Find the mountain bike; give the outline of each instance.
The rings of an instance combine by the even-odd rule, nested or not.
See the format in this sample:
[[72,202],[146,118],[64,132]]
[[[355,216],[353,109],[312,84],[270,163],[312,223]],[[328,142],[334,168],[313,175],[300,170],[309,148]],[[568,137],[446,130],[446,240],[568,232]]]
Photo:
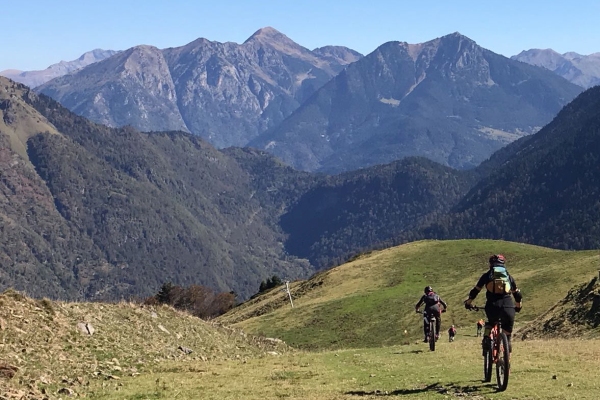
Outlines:
[[[496,378],[499,391],[503,391],[507,389],[510,372],[510,349],[507,336],[502,330],[501,321],[499,320],[494,322],[488,337],[487,345],[483,347],[484,369],[484,382],[490,382],[492,377],[492,372],[493,364],[496,364]],[[471,306],[470,310],[479,312],[480,308],[476,306]]]
[[[439,334],[437,331],[437,317],[432,314],[425,315],[427,316],[429,328],[428,331],[428,342],[430,351],[435,351],[436,342]],[[417,313],[421,314],[421,310],[417,310]],[[445,309],[441,311],[441,312],[445,312]]]

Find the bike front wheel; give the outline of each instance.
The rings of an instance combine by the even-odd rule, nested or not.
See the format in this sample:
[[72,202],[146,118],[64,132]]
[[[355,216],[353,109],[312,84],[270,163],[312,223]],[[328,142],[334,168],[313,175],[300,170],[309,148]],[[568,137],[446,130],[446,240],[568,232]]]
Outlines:
[[510,369],[510,353],[509,348],[508,339],[505,333],[501,332],[498,339],[498,345],[496,368],[496,372],[498,389],[502,391],[506,390],[508,384]]
[[492,378],[493,355],[491,348],[489,348],[484,350],[484,355],[483,353],[484,361],[483,365],[484,377],[484,382],[490,382]]

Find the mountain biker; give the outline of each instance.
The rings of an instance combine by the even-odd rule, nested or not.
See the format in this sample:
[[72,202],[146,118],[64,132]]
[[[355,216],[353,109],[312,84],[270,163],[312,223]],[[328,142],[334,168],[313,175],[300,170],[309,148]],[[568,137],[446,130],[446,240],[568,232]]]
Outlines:
[[456,329],[454,325],[450,325],[452,326],[448,329],[449,339],[450,343],[451,342],[453,341],[456,334]]
[[426,286],[424,290],[424,294],[415,306],[416,313],[420,313],[419,309],[422,304],[424,304],[425,308],[423,312],[424,320],[424,335],[425,337],[424,342],[428,342],[429,331],[429,317],[432,315],[436,317],[436,331],[437,333],[435,339],[438,340],[441,326],[441,311],[439,305],[443,305],[445,313],[448,305],[434,292],[432,286]]
[[[467,309],[472,309],[472,302],[484,286],[487,289],[485,310],[487,318],[485,325],[484,335],[482,341],[482,346],[484,353],[489,344],[489,336],[492,326],[496,321],[500,320],[502,324],[502,328],[508,339],[509,345],[509,353],[512,349],[511,340],[511,335],[514,324],[515,312],[520,312],[522,305],[522,296],[512,276],[506,271],[505,264],[505,258],[502,254],[492,255],[489,259],[489,271],[483,274],[470,292],[464,303]],[[514,298],[516,304],[512,301],[511,294]]]

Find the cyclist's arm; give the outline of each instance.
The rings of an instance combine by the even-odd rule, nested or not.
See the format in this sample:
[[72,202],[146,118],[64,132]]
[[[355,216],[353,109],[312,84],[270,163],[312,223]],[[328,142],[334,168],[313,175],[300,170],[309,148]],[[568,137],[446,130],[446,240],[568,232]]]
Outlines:
[[415,310],[417,310],[418,311],[420,307],[424,302],[425,300],[425,296],[422,296],[418,303],[415,306]]
[[516,306],[517,308],[521,308],[522,299],[522,295],[519,288],[517,286],[512,276],[509,277],[509,278],[511,286],[511,292],[514,298],[517,303]]
[[440,304],[442,304],[445,310],[446,308],[447,310],[447,303],[440,298],[439,300]]
[[472,302],[477,296],[481,290],[485,285],[489,279],[487,273],[481,276],[477,283],[471,290],[469,293],[467,300],[466,299],[465,304],[471,305]]

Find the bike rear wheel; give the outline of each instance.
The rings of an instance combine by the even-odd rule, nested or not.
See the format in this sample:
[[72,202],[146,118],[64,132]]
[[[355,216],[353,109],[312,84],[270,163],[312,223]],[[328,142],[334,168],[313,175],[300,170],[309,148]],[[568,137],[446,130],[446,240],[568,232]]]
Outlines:
[[510,369],[510,355],[509,348],[508,339],[505,333],[501,332],[498,338],[498,350],[496,366],[496,372],[498,389],[502,391],[506,390],[508,384]]
[[431,351],[435,351],[435,346],[436,342],[435,338],[437,334],[436,329],[436,320],[432,318],[430,319],[429,328],[429,347]]

